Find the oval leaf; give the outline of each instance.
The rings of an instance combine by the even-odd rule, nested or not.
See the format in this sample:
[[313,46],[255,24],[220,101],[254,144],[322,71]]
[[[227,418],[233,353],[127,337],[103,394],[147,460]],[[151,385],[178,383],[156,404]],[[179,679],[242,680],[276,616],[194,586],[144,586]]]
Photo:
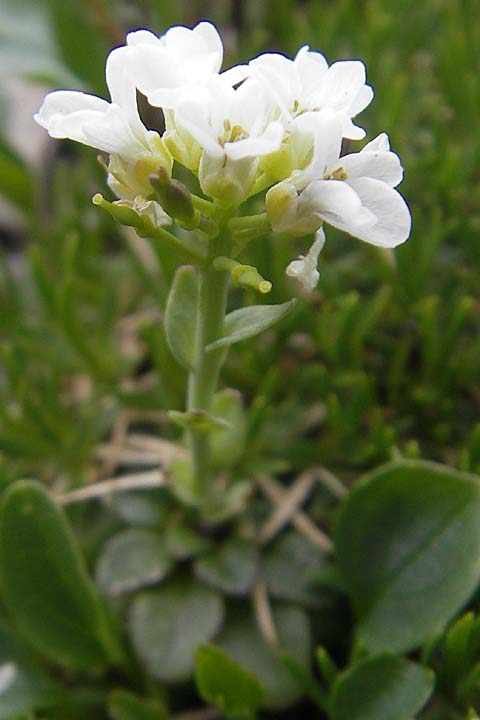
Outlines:
[[265,693],[256,678],[234,661],[222,650],[218,647],[210,645],[200,647],[196,654],[195,681],[200,694],[205,701],[214,705],[228,718],[243,719],[254,718],[263,701]]
[[340,516],[336,541],[339,562],[356,607],[360,622],[360,636],[365,646],[372,652],[391,650],[402,652],[417,647],[441,630],[452,616],[467,602],[480,581],[480,483],[476,477],[427,462],[403,462],[386,466],[376,471],[350,494]]
[[[264,640],[254,619],[249,613],[233,612],[227,618],[225,626],[216,642],[222,648],[235,660],[256,677],[266,691],[265,706],[276,710],[289,705],[299,698],[301,693],[296,682],[280,660],[279,656]],[[299,608],[291,606],[282,606],[273,610],[273,620],[280,644],[299,665],[304,667],[308,666],[310,651],[310,629],[307,614]]]
[[158,582],[164,578],[172,566],[172,561],[166,549],[166,544],[163,536],[152,530],[141,528],[130,528],[119,533],[108,540],[99,558],[96,575],[97,583],[101,590],[110,595],[115,595],[134,590],[140,587]]
[[407,720],[415,715],[427,701],[433,689],[434,676],[431,671],[417,664],[394,655],[384,654],[362,662],[340,677],[335,685],[332,698],[333,720]]
[[235,538],[224,543],[219,549],[204,556],[195,563],[195,571],[198,577],[207,583],[228,594],[237,595],[246,595],[250,590],[254,582],[258,565],[258,554],[255,545],[241,538]]
[[217,348],[227,346],[240,341],[254,336],[269,328],[286,315],[297,301],[293,299],[282,304],[274,305],[264,305],[250,306],[238,309],[228,314],[225,319],[225,327],[224,325],[225,336],[209,344],[206,348],[207,351],[211,351]]
[[176,271],[167,301],[164,320],[166,337],[170,350],[179,363],[184,366],[187,370],[191,370],[194,358],[194,350],[198,301],[198,283],[195,268],[191,266],[181,266]]
[[87,574],[73,536],[63,514],[40,484],[20,480],[5,493],[0,519],[0,558],[2,597],[18,628],[31,644],[54,662],[76,667],[87,667],[106,663],[106,654],[102,641],[110,642],[101,603]]
[[209,641],[219,629],[223,618],[223,605],[221,596],[214,591],[192,580],[177,580],[157,591],[141,594],[134,601],[131,614],[131,632],[137,653],[153,676],[164,681],[179,681],[189,677],[193,669],[194,654],[199,645]]

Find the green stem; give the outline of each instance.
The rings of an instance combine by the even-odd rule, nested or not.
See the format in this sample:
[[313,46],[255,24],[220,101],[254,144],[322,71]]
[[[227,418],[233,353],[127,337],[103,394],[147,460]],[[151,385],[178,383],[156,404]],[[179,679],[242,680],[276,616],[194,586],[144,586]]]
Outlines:
[[243,230],[254,230],[259,232],[264,231],[271,230],[271,225],[267,213],[264,212],[259,214],[247,216],[235,217],[229,221],[229,227],[232,232]]
[[[210,413],[213,398],[217,385],[220,368],[225,356],[224,347],[207,353],[204,348],[222,335],[225,316],[229,281],[230,277],[228,272],[220,272],[212,267],[198,269],[199,285],[199,297],[197,313],[194,366],[189,378],[187,406],[188,410],[202,410]],[[191,429],[190,436],[194,482],[197,495],[207,501],[211,482],[210,434],[202,430]]]

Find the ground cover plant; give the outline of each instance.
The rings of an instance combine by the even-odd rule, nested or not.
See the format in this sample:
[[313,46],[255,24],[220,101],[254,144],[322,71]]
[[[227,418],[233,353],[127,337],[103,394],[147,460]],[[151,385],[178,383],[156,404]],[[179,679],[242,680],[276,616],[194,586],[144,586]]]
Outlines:
[[[480,703],[480,649],[477,593],[480,576],[480,493],[478,241],[479,225],[478,47],[480,24],[475,2],[292,2],[172,3],[162,2],[2,2],[0,83],[3,87],[0,186],[6,214],[2,224],[1,303],[0,718],[19,720],[302,717],[359,720],[476,718]],[[43,154],[33,162],[28,138],[12,132],[25,107],[14,103],[20,80],[38,88],[37,121],[61,142],[42,140]],[[222,50],[214,27],[201,21],[214,21],[224,41],[223,68],[237,69],[218,78]],[[147,26],[155,35],[134,34],[125,48],[126,31]],[[181,24],[191,29],[157,40],[169,27]],[[295,63],[262,54],[275,52],[297,59]],[[322,91],[312,95],[311,77]]]

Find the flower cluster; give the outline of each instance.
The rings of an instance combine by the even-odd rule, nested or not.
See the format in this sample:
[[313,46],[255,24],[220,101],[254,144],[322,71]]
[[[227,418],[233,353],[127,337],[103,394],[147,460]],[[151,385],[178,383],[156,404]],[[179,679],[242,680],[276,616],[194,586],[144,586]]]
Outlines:
[[[245,64],[221,72],[224,47],[214,25],[203,21],[193,28],[173,27],[160,37],[144,29],[130,33],[124,46],[114,49],[107,58],[106,76],[111,102],[81,92],[61,91],[49,93],[35,118],[54,138],[70,138],[108,153],[108,183],[119,199],[140,206],[152,196],[151,173],[160,171],[170,177],[174,161],[190,169],[198,178],[203,193],[233,211],[249,197],[266,190],[266,211],[273,230],[300,236],[320,230],[323,221],[377,246],[393,247],[405,241],[410,233],[410,214],[404,199],[394,188],[401,182],[403,172],[398,156],[391,151],[385,133],[365,145],[361,151],[341,156],[342,141],[363,139],[365,132],[352,121],[373,99],[373,89],[367,85],[362,61],[338,61],[329,66],[323,55],[303,46],[293,60],[279,54],[265,53]],[[163,134],[146,128],[139,115],[136,94],[143,93],[150,105],[162,109],[165,122]],[[299,262],[314,268],[321,243],[317,242],[309,261],[296,261],[294,273],[302,278]],[[304,283],[312,287],[315,272]]]

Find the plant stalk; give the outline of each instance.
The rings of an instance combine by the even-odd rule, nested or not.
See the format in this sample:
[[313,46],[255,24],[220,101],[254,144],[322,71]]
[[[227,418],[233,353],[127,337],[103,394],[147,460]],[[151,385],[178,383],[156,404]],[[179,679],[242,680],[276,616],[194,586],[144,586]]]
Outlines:
[[[194,366],[189,378],[188,386],[187,409],[210,412],[213,398],[217,385],[219,372],[226,352],[223,347],[207,353],[204,348],[222,335],[227,301],[228,288],[230,277],[228,272],[216,270],[211,266],[198,269],[199,287],[199,297],[197,311]],[[195,491],[199,498],[208,501],[212,473],[210,443],[210,433],[201,429],[191,429],[190,440]]]

